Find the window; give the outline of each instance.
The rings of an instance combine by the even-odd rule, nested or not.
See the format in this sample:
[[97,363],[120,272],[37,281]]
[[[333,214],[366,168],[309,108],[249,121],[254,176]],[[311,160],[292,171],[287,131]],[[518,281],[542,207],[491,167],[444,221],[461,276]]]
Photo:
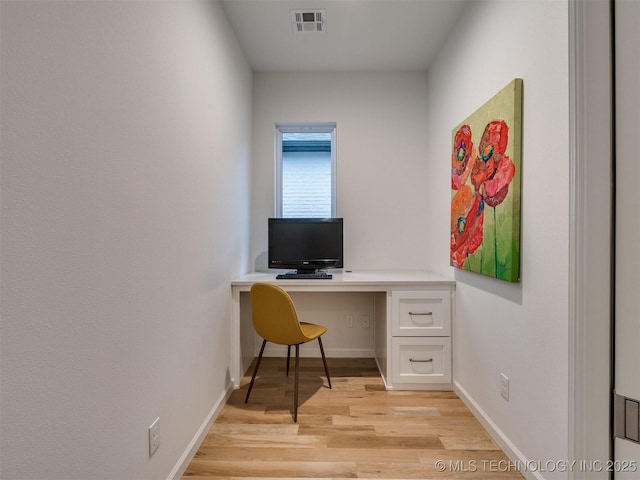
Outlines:
[[276,125],[276,217],[291,218],[299,217],[320,218],[336,216],[336,124]]

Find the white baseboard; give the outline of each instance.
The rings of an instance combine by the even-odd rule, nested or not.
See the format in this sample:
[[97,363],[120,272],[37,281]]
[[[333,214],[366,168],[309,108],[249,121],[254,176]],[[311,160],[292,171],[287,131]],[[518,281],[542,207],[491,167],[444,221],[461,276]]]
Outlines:
[[[325,354],[327,358],[374,358],[374,350],[371,348],[325,348]],[[268,344],[263,355],[265,357],[286,357],[287,353],[287,347],[273,344]],[[315,345],[304,344],[304,349],[301,345],[300,352],[300,358],[321,358],[320,348]],[[293,359],[295,356],[295,351],[292,347],[291,353]],[[259,351],[255,355],[257,358]]]
[[179,480],[183,475],[199,448],[202,442],[206,436],[234,389],[233,385],[229,384],[216,401],[201,425],[167,478],[167,480]]
[[[454,390],[465,404],[511,461],[522,465],[526,465],[530,462],[505,434],[460,384],[459,382],[454,380],[453,384]],[[543,476],[538,472],[533,471],[521,471],[520,473],[528,480],[545,480]]]

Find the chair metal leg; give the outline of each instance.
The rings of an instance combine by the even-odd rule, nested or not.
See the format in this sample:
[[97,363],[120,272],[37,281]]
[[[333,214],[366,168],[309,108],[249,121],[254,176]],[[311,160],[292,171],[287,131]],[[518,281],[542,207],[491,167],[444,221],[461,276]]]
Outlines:
[[286,376],[288,376],[289,372],[290,361],[291,345],[288,345],[287,348],[287,353],[286,372]]
[[331,381],[329,372],[325,355],[323,348],[323,345],[320,337],[318,337],[318,340],[322,357],[323,362],[325,371],[330,389],[332,389]]
[[294,410],[293,414],[294,422],[297,423],[298,398],[299,376],[299,344],[296,344],[295,347],[296,354],[295,365],[295,370],[294,393]]
[[267,341],[263,340],[258,359],[257,359],[256,363],[247,394],[245,399],[245,403],[248,403],[248,400],[253,387],[256,376],[257,373],[259,368],[262,357]]

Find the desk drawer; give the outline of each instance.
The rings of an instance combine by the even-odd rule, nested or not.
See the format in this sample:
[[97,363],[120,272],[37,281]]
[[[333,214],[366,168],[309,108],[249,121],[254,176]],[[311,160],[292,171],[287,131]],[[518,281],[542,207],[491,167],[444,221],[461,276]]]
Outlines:
[[449,291],[393,291],[392,296],[392,336],[449,336],[451,331],[451,303]]
[[392,342],[392,380],[393,384],[414,383],[451,383],[451,339],[447,337],[393,337]]

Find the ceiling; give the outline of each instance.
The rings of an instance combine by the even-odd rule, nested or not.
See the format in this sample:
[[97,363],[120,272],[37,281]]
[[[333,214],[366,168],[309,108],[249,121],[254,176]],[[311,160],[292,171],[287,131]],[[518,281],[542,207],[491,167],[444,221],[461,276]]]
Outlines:
[[[222,5],[249,63],[254,71],[425,71],[432,61],[468,0],[221,0]],[[294,34],[290,10],[311,10],[324,9],[326,13],[326,32]]]

